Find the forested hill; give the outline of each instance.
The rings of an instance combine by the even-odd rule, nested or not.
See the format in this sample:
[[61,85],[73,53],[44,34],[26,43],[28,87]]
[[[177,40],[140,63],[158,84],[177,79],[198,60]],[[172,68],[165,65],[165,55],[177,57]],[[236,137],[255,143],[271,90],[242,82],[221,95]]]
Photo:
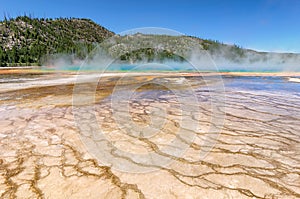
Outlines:
[[87,52],[93,49],[93,44],[101,42],[106,38],[114,35],[114,33],[88,19],[68,18],[49,19],[39,18],[41,19],[23,16],[12,19],[0,21],[0,60],[1,66],[14,65],[18,65],[39,64],[45,55],[59,53],[75,54],[79,57],[84,57]]
[[[45,63],[48,64],[47,60],[54,60],[62,55],[67,56],[71,63],[79,63],[75,61],[85,58],[97,44],[100,44],[101,53],[111,56],[112,58],[121,62],[126,62],[133,63],[137,61],[161,61],[166,60],[179,61],[183,61],[183,57],[194,56],[195,52],[203,51],[209,53],[217,65],[235,65],[243,64],[247,66],[253,65],[258,66],[265,65],[295,68],[300,68],[300,54],[260,52],[242,48],[236,45],[230,45],[221,43],[217,41],[207,40],[195,37],[145,34],[138,33],[129,35],[117,35],[89,19],[67,18],[50,19],[36,18],[23,16],[12,19],[0,21],[0,66],[40,65]],[[189,52],[190,48],[194,51]]]

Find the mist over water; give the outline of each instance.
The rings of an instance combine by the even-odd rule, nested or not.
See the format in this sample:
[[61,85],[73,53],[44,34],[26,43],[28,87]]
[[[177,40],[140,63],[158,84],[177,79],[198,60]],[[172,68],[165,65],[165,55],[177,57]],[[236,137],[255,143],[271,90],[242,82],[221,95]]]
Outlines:
[[[114,38],[110,38],[104,45],[114,52],[118,52],[114,56],[102,47],[101,44],[96,46],[94,50],[88,54],[85,60],[78,59],[75,55],[61,54],[57,54],[46,60],[44,69],[48,70],[87,71],[141,71],[145,72],[158,71],[228,71],[251,72],[300,72],[300,54],[282,53],[276,53],[258,52],[250,50],[244,50],[241,55],[233,51],[229,45],[224,45],[220,47],[215,51],[211,52],[203,49],[200,45],[192,40],[188,41],[190,46],[188,50],[178,47],[173,53],[179,57],[183,58],[181,61],[168,58],[162,59],[152,58],[150,62],[148,57],[142,54],[141,53],[139,61],[121,60],[121,56],[124,55],[124,46],[132,44],[130,42],[126,44],[116,42]],[[150,48],[157,50],[164,50],[168,44],[156,42],[155,40],[151,40],[149,46],[142,44],[135,44],[136,46],[132,47],[132,51],[141,49]],[[167,68],[164,66],[170,66]]]
[[215,55],[212,56],[216,64],[221,71],[243,71],[248,72],[246,71],[261,72],[300,72],[300,56],[296,54],[290,55],[286,54],[272,53],[268,53],[262,56],[252,53],[246,53],[245,56],[235,62],[227,59],[221,54]]
[[[85,70],[97,71],[101,70],[114,71],[129,71],[133,70],[142,71],[165,71],[165,68],[160,68],[160,64],[166,65],[170,66],[170,71],[192,71],[196,69],[192,64],[187,61],[159,60],[154,60],[150,62],[146,61],[141,61],[133,63],[120,62],[119,60],[115,60],[105,54],[98,54],[87,60],[75,60],[72,55],[58,55],[56,58],[45,63],[44,69],[57,70],[66,70],[70,71]],[[191,60],[199,65],[198,69],[205,71],[230,71],[253,72],[300,72],[300,58],[290,57],[284,57],[278,54],[270,54],[263,60],[259,60],[253,61],[256,55],[247,54],[247,57],[235,62],[227,59],[220,54],[218,55],[212,55],[195,52],[190,55]],[[144,64],[144,68],[136,67]]]

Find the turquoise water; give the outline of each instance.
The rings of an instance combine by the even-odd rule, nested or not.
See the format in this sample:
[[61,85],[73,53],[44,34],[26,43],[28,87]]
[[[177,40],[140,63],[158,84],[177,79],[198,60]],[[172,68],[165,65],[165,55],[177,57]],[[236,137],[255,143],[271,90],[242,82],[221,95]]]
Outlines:
[[152,64],[112,64],[108,66],[94,65],[69,65],[53,67],[44,67],[44,70],[57,70],[78,71],[110,71],[114,72],[122,71],[120,72],[129,71],[141,71],[191,71],[195,70],[191,65],[185,64],[174,64],[170,65],[166,64],[154,63]]
[[230,66],[217,66],[199,67],[195,68],[190,64],[186,62],[180,63],[174,62],[169,63],[156,63],[142,64],[144,63],[138,64],[112,64],[108,66],[98,65],[68,65],[53,67],[44,67],[44,70],[54,70],[77,71],[100,71],[123,72],[128,72],[132,71],[133,72],[137,71],[141,72],[162,71],[210,71],[217,72],[215,71],[224,72],[277,72],[286,71],[281,68],[277,67],[268,68],[256,67],[257,68],[242,66],[244,67]]

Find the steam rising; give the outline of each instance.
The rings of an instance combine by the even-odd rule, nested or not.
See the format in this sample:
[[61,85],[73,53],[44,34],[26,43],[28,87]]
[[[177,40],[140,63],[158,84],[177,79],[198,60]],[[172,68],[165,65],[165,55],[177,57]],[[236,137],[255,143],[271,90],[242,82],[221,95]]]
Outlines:
[[[88,56],[85,60],[76,59],[74,55],[65,55],[59,54],[53,56],[45,62],[46,68],[58,70],[87,70],[114,71],[135,70],[137,65],[148,63],[160,63],[171,66],[171,70],[191,71],[195,69],[194,65],[197,65],[197,69],[204,71],[254,71],[261,72],[265,71],[284,72],[300,72],[300,54],[284,53],[274,53],[258,52],[250,50],[241,49],[235,52],[233,46],[227,45],[223,45],[212,51],[203,49],[203,46],[191,38],[183,36],[161,36],[150,39],[141,34],[135,35],[116,36],[97,46]],[[129,60],[125,61],[119,58],[125,54],[142,48],[151,48],[157,51],[166,49],[183,58],[183,61],[176,60],[167,58],[162,60],[155,58],[149,61],[147,55],[141,54],[139,60]],[[158,64],[152,64],[152,67],[148,64],[143,68],[144,71],[165,70],[165,68],[160,69]],[[142,70],[140,66],[138,70]]]

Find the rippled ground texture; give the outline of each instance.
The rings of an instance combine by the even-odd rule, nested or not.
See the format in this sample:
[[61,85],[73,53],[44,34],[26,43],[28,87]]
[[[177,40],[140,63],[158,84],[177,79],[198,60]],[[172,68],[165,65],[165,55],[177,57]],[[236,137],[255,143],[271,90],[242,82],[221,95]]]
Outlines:
[[[284,77],[238,77],[224,76],[226,103],[220,103],[215,112],[212,103],[223,102],[223,95],[215,94],[213,78],[205,82],[201,77],[167,76],[132,76],[125,79],[115,92],[118,100],[113,103],[112,91],[116,86],[119,76],[105,77],[98,84],[84,82],[80,84],[80,90],[76,94],[76,108],[72,107],[74,84],[70,81],[54,83],[52,75],[45,75],[11,82],[1,81],[0,89],[0,198],[178,198],[300,198],[300,107],[299,84],[286,81]],[[141,82],[145,83],[134,92],[130,99],[118,98],[128,87]],[[188,81],[197,99],[189,98],[189,93],[182,82]],[[37,87],[32,81],[44,82],[46,78],[50,82]],[[89,102],[90,93],[94,94],[94,103]],[[55,78],[67,78],[71,76],[59,74]],[[148,130],[146,126],[152,126],[155,131]],[[200,156],[205,151],[211,151],[205,156]],[[220,97],[212,100],[212,94]],[[180,102],[185,102],[184,108]],[[126,109],[124,104],[130,104]]]

